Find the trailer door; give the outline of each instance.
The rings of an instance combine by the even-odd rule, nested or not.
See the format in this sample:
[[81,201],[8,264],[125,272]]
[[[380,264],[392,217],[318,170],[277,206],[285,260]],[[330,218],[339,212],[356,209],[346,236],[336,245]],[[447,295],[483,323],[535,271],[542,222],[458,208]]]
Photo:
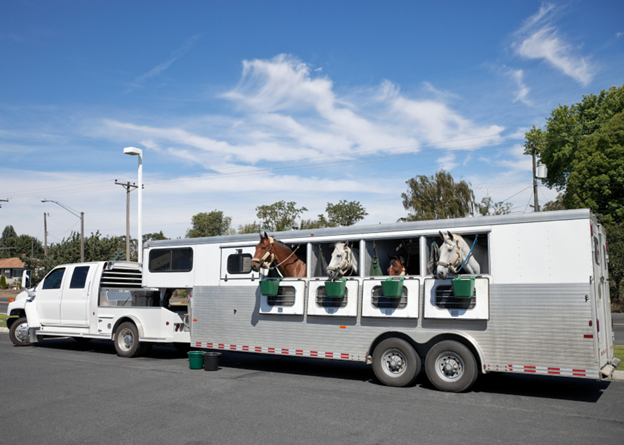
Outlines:
[[599,359],[600,369],[608,363],[608,351],[611,350],[610,345],[612,342],[610,325],[611,321],[610,312],[610,303],[608,283],[608,275],[606,257],[606,240],[604,228],[592,220],[592,237],[593,269],[594,273],[592,278],[593,284],[594,297],[596,308],[596,330],[598,339]]

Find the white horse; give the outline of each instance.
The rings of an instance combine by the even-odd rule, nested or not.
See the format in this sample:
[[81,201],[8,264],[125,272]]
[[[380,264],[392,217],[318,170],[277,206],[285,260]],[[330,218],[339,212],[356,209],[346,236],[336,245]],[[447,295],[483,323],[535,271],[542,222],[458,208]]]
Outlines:
[[[437,267],[437,277],[440,279],[447,279],[449,272],[455,274],[469,255],[471,248],[461,236],[454,235],[448,230],[448,235],[444,235],[440,230],[439,235],[444,241],[439,250],[440,256]],[[475,275],[480,273],[480,265],[471,253],[468,260],[462,269],[471,274]]]
[[330,280],[334,280],[340,276],[349,275],[358,275],[358,265],[357,260],[352,248],[348,247],[347,243],[343,243],[337,242],[333,250],[330,263],[327,268],[327,272]]

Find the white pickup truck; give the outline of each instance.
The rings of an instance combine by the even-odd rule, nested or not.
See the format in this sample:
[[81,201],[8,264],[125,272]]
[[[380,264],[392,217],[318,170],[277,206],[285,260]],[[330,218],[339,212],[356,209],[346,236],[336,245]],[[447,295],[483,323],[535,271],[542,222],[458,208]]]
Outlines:
[[126,262],[91,262],[57,266],[33,289],[22,292],[9,304],[7,324],[10,329],[10,337],[15,345],[24,346],[31,344],[46,336],[71,337],[81,342],[91,339],[113,339],[117,353],[124,357],[132,357],[147,353],[154,343],[172,343],[180,350],[190,349],[190,335],[187,305],[175,306],[169,304],[173,289],[156,289],[142,287],[142,268],[138,263]]

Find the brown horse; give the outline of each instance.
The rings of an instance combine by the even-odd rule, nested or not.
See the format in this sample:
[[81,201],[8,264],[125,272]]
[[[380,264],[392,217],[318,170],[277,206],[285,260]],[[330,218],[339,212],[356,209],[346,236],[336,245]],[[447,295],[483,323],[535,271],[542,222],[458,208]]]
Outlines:
[[404,275],[406,274],[406,270],[400,257],[398,256],[393,257],[395,258],[390,258],[390,265],[387,270],[389,276],[399,276]]
[[275,266],[281,273],[283,277],[306,277],[306,263],[298,258],[293,250],[282,243],[273,239],[265,233],[260,235],[260,241],[257,245],[255,254],[251,262],[251,267],[253,271],[257,272],[262,268],[269,268],[276,262]]

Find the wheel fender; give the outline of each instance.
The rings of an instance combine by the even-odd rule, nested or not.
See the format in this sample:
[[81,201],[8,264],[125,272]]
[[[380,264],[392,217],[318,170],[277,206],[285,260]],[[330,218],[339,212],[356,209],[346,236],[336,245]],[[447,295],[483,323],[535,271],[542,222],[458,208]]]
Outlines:
[[486,373],[484,356],[482,351],[478,344],[474,338],[462,332],[453,332],[453,334],[463,338],[469,343],[476,352],[478,357],[476,357],[477,361],[481,368],[480,371],[485,374]]
[[112,338],[114,341],[115,337],[115,333],[117,329],[118,326],[122,323],[126,321],[130,321],[134,323],[138,331],[139,335],[139,340],[145,336],[144,333],[144,329],[142,324],[138,318],[136,316],[132,315],[125,315],[117,321],[114,327],[113,332],[113,336]]

